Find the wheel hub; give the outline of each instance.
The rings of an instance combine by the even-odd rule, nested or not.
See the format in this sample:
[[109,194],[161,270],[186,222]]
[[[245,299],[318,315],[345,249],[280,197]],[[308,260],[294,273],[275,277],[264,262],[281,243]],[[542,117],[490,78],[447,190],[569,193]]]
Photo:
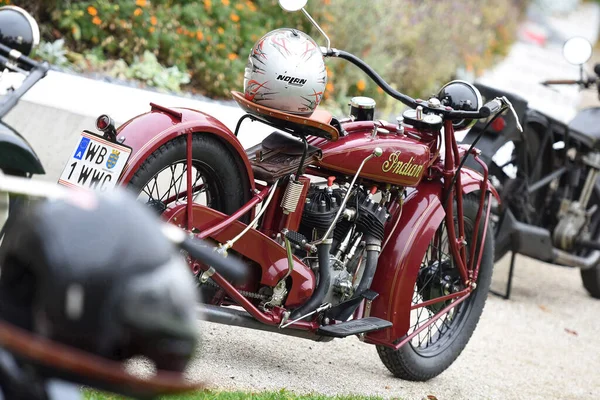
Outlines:
[[[424,302],[459,291],[458,285],[460,277],[458,275],[456,269],[452,268],[450,259],[440,261],[434,261],[430,263],[428,267],[421,268],[417,281],[418,289],[422,296]],[[453,300],[439,301],[426,307],[434,313],[439,312]]]

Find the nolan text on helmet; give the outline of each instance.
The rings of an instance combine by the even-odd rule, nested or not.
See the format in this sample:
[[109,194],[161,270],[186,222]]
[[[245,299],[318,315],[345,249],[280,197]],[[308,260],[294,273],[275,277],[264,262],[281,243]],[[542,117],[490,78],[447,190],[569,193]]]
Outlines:
[[291,85],[302,87],[306,84],[307,80],[291,76],[285,75],[281,75],[281,74],[277,76],[277,80],[281,80],[282,81],[287,82]]

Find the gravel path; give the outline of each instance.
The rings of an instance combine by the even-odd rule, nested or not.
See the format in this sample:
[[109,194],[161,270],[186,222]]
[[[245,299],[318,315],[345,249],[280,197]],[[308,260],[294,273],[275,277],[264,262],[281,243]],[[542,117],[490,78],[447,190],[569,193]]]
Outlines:
[[[287,389],[302,393],[378,395],[387,398],[420,399],[431,394],[440,399],[588,399],[599,393],[600,341],[600,302],[589,297],[582,287],[578,271],[548,265],[523,257],[518,257],[511,301],[506,301],[493,296],[489,298],[480,323],[465,351],[445,373],[426,383],[406,382],[393,377],[379,360],[374,347],[360,342],[354,337],[327,343],[320,343],[241,328],[203,323],[203,349],[188,371],[190,379],[208,381],[210,386],[215,388],[257,391]],[[501,290],[507,272],[509,257],[505,257],[496,267],[492,286]],[[140,362],[131,367],[139,372],[147,370],[147,366]]]

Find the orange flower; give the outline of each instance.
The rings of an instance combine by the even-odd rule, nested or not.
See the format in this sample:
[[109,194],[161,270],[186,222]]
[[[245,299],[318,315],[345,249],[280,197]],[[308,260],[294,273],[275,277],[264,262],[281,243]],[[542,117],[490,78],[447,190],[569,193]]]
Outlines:
[[144,11],[140,8],[136,8],[136,10],[134,12],[134,16],[140,16],[143,12]]
[[385,93],[384,92],[382,88],[378,87],[377,88],[377,92],[381,94]]
[[240,3],[237,3],[235,6],[236,9],[241,11],[242,10],[244,9],[244,5]]
[[231,13],[230,18],[233,22],[239,22],[240,18],[237,14],[233,13]]
[[247,2],[246,0],[246,4],[250,10],[254,12],[258,10],[257,9],[253,2],[248,0]]
[[218,33],[222,35],[224,32],[224,28],[220,27],[217,28]]
[[326,88],[326,92],[333,92],[334,88],[333,84],[331,83],[327,83]]
[[145,7],[147,2],[146,0],[136,0],[135,4],[137,5],[135,6],[141,7]]
[[151,24],[155,26],[156,24],[157,26],[157,18],[156,16],[152,16],[150,20]]
[[238,55],[234,53],[230,53],[228,56],[228,59],[231,61],[233,61],[238,58]]
[[366,82],[362,79],[358,81],[356,85],[358,90],[362,92],[363,91],[364,91],[366,87]]
[[96,25],[100,25],[102,22],[102,21],[99,17],[95,16],[94,17],[92,20],[92,23]]
[[221,0],[221,1],[224,6],[228,6],[230,5],[230,1],[228,0]]
[[198,41],[202,41],[204,37],[203,33],[201,31],[197,31],[196,33],[196,37]]
[[212,5],[211,0],[204,0],[204,5],[206,10],[209,10],[210,9]]
[[180,27],[179,26],[176,30],[177,35],[178,34],[182,34],[183,33],[183,29]]
[[93,16],[97,16],[98,12],[96,8],[92,6],[88,6],[87,11],[89,15]]
[[155,31],[155,26],[154,28],[153,26],[149,28],[149,32],[152,33],[156,32]]

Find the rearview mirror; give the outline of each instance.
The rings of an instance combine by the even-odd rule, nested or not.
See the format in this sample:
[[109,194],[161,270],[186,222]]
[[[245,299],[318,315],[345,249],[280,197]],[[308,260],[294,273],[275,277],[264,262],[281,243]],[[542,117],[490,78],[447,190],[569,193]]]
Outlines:
[[306,4],[309,0],[279,0],[279,6],[285,10],[285,11],[290,12],[297,11],[303,9]]
[[279,4],[281,8],[288,12],[294,12],[300,10],[305,7],[306,3],[307,5],[307,0],[279,0]]
[[570,63],[576,65],[581,65],[587,62],[590,58],[592,54],[592,46],[589,41],[582,37],[573,37],[565,42],[563,46],[563,55],[566,60]]

